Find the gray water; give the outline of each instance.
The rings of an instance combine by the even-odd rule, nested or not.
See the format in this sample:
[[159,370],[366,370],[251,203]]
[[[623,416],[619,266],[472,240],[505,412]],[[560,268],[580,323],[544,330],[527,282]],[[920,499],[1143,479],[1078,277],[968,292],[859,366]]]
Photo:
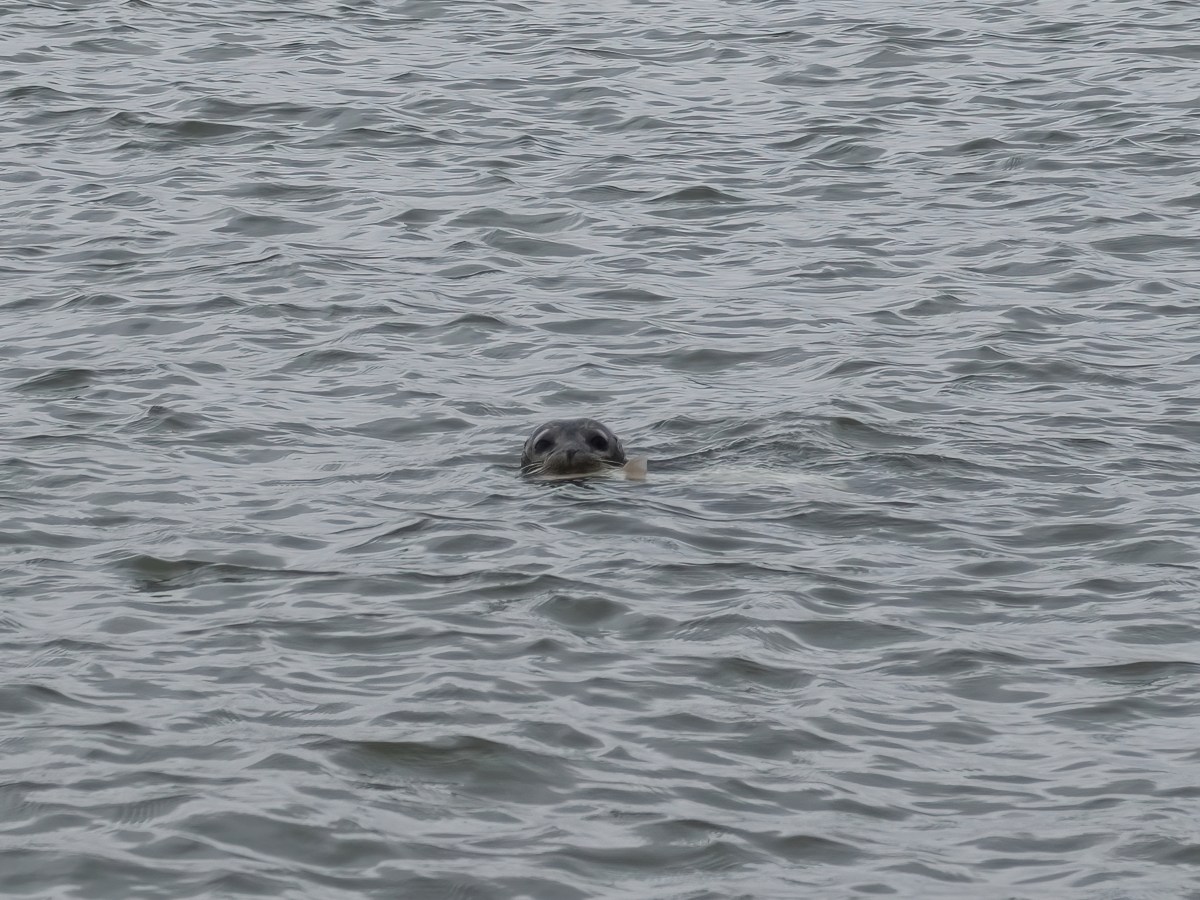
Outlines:
[[[1191,1],[643,2],[12,2],[0,7],[0,378],[3,384],[0,748],[0,893],[39,898],[688,898],[1200,898],[1200,514],[1195,477],[1200,439],[1200,12]],[[587,413],[606,421],[651,466],[648,480],[537,484],[516,477],[520,444],[540,420]]]

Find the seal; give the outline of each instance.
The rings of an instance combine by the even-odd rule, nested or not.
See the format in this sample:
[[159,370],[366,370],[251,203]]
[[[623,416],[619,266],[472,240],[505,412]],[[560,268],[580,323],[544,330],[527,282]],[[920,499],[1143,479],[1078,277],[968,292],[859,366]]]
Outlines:
[[526,441],[523,448],[521,462],[522,474],[557,478],[598,474],[624,466],[627,460],[622,443],[610,429],[594,419],[583,418],[579,419],[552,421],[539,426]]

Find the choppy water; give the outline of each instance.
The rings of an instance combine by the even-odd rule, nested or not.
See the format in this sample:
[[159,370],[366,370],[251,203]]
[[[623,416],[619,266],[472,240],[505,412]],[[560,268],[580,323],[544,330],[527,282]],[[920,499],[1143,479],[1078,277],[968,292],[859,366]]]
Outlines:
[[[1190,2],[435,2],[135,2],[3,4],[0,51],[0,378],[4,384],[0,737],[0,891],[39,898],[855,898],[1200,898],[1200,643],[1197,466],[1200,432],[1199,12]],[[652,462],[646,483],[529,484],[514,477],[520,442],[541,419],[596,414]]]

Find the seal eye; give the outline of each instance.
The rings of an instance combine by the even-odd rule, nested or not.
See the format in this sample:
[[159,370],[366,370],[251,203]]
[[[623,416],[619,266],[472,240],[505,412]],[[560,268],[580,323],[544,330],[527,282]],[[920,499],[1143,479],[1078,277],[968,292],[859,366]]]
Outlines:
[[533,448],[535,453],[544,453],[550,449],[554,444],[554,440],[549,437],[542,437],[535,443]]
[[607,452],[609,448],[609,442],[603,435],[596,433],[591,435],[588,441],[589,445],[595,450],[602,453]]

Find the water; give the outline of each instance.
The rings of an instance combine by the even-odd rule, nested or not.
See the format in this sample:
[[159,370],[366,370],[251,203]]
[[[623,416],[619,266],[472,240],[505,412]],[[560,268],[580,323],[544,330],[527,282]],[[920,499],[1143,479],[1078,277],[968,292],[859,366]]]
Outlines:
[[[58,2],[0,9],[0,267],[3,491],[0,892],[39,898],[852,898],[1199,898],[1197,462],[1200,363],[1197,13],[1185,2],[512,2]],[[521,442],[540,420],[597,415],[651,462],[646,482],[527,483],[514,476]]]

